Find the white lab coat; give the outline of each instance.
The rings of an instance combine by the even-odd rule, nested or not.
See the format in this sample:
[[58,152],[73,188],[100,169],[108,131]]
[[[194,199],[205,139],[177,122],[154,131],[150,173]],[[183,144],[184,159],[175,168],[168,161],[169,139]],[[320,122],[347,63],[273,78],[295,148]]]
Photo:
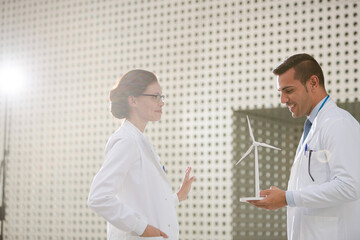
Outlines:
[[[287,207],[287,217],[288,239],[293,240],[356,240],[360,239],[360,227],[359,223],[360,215],[360,127],[358,122],[347,112],[337,106],[330,98],[317,116],[307,137],[301,146],[302,138],[300,141],[300,146],[294,160],[288,185],[288,190],[293,192],[294,199],[296,207]],[[310,150],[312,150],[310,161],[310,170],[309,167],[309,158]],[[307,143],[307,151],[304,150]]]
[[159,239],[164,239],[162,237],[152,238],[143,238],[139,237],[144,231],[148,224],[158,228],[167,234],[170,240],[177,240],[179,237],[179,227],[176,214],[175,207],[179,202],[177,194],[172,194],[171,185],[160,163],[160,158],[144,135],[133,125],[128,121],[125,120],[121,127],[112,135],[108,141],[105,152],[105,160],[102,167],[94,178],[91,187],[88,199],[88,206],[108,221],[107,239],[112,240]]

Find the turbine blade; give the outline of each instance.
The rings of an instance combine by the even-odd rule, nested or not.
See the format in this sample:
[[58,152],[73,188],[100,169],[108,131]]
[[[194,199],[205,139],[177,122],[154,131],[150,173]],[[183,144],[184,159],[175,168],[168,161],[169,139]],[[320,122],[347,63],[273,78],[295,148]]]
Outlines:
[[250,153],[254,146],[253,144],[247,151],[235,165],[237,165]]
[[258,143],[259,147],[260,146],[266,147],[278,150],[282,150],[281,149],[270,145],[265,143]]
[[247,115],[248,127],[249,125],[249,132],[252,139],[254,143],[255,141],[254,137],[250,123],[250,121]]

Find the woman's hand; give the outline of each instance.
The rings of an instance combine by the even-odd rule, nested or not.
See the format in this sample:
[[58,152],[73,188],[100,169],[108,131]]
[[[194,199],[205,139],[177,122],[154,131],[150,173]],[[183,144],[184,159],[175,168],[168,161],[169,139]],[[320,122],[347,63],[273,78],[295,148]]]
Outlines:
[[178,198],[180,202],[187,199],[188,193],[190,192],[192,183],[195,179],[195,176],[194,176],[189,179],[189,176],[192,169],[190,168],[192,167],[187,167],[186,171],[185,172],[185,176],[178,192],[177,193]]
[[150,225],[147,225],[147,226],[144,232],[140,237],[156,237],[160,236],[164,238],[168,238],[168,237],[165,233],[154,227]]

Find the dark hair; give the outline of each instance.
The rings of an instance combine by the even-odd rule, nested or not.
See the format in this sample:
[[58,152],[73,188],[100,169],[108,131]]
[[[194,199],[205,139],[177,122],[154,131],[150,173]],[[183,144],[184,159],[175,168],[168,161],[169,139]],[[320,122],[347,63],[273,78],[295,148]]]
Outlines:
[[278,66],[272,71],[275,75],[280,75],[292,68],[294,68],[295,72],[295,74],[294,78],[298,80],[305,86],[307,81],[309,80],[312,75],[316,75],[319,79],[319,85],[323,87],[324,88],[325,87],[324,80],[324,76],[321,68],[318,62],[311,56],[307,54],[303,53],[301,54],[297,54],[289,57]]
[[129,113],[128,98],[130,96],[138,96],[143,93],[150,84],[154,82],[157,82],[157,78],[155,74],[151,72],[139,69],[135,69],[137,70],[132,70],[128,72],[119,79],[110,92],[109,96],[111,104],[111,112],[114,117],[120,119],[124,118],[129,117]]

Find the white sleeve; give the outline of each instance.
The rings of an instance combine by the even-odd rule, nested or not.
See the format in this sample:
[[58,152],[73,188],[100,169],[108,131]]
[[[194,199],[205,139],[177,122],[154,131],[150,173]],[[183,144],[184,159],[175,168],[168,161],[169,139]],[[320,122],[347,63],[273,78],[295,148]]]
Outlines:
[[297,191],[293,191],[295,203],[297,207],[317,208],[331,207],[342,203],[356,200],[360,198],[360,128],[357,122],[351,121],[345,117],[334,122],[323,129],[322,137],[321,141],[324,148],[330,151],[331,157],[329,161],[330,173],[330,181],[319,185],[312,185]]
[[177,193],[173,193],[172,197],[173,195],[173,199],[175,207],[179,205],[180,203]]
[[88,206],[98,214],[103,217],[114,226],[123,231],[128,232],[134,232],[140,235],[144,232],[147,225],[147,223],[140,219],[140,215],[123,203],[117,198],[116,194],[121,191],[126,175],[132,165],[140,160],[140,153],[135,141],[131,141],[131,139],[118,139],[110,148],[106,153],[104,164],[94,178],[90,190],[88,201]]

